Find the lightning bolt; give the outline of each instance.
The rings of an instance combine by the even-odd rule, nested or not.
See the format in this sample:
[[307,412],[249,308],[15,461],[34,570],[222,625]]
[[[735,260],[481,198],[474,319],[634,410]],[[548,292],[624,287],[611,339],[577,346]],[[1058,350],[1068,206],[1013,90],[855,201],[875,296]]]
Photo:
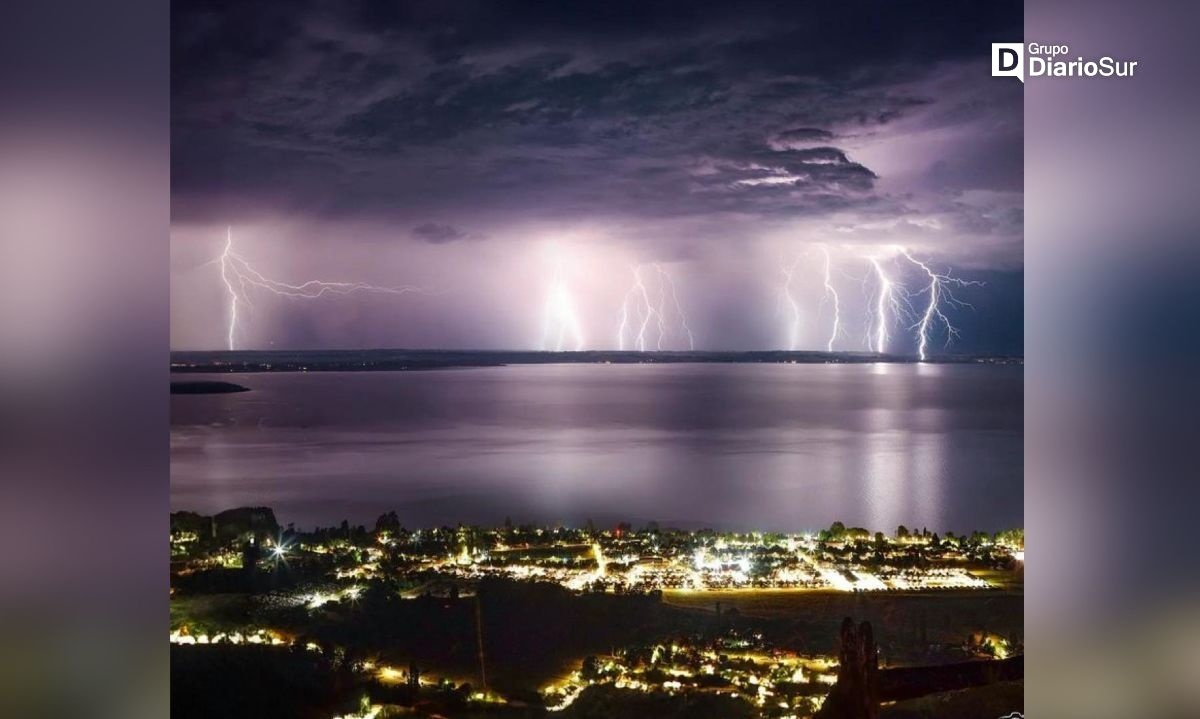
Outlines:
[[794,351],[798,349],[801,316],[800,305],[792,291],[792,283],[795,277],[797,265],[799,264],[799,257],[789,265],[782,265],[781,270],[784,277],[784,282],[781,288],[781,307],[789,319],[787,324],[788,344],[788,349]]
[[[671,276],[661,265],[654,263],[650,267],[658,281],[656,291],[651,291],[650,286],[643,277],[644,265],[630,266],[634,281],[623,297],[617,336],[618,349],[626,349],[626,336],[632,335],[630,344],[638,351],[645,352],[649,345],[648,338],[651,333],[651,322],[656,328],[657,332],[653,346],[659,352],[672,340],[686,341],[689,350],[694,350],[694,336],[678,296],[676,284]],[[631,333],[634,322],[638,325],[636,334]]]
[[[642,352],[646,351],[646,334],[650,320],[657,312],[655,305],[651,302],[647,288],[641,277],[641,266],[633,268],[635,292],[641,297],[642,307],[640,312],[642,319],[637,336],[636,345],[637,349]],[[658,322],[661,331],[663,324],[660,318]]]
[[573,340],[573,349],[578,352],[582,349],[584,342],[583,334],[570,291],[564,278],[563,263],[557,246],[553,246],[553,270],[543,310],[543,330],[540,348],[544,351],[563,351],[566,347],[568,336]]
[[239,319],[239,305],[254,307],[250,301],[250,288],[258,288],[279,296],[297,299],[315,299],[328,294],[344,295],[361,292],[392,294],[398,295],[413,292],[425,292],[423,288],[412,286],[379,286],[356,282],[334,282],[319,280],[310,280],[300,284],[292,284],[268,278],[253,267],[245,258],[234,251],[231,226],[227,231],[227,238],[222,253],[218,259],[222,281],[225,285],[229,298],[227,345],[230,350],[235,350]]
[[823,274],[825,294],[822,299],[822,307],[828,298],[832,298],[833,312],[833,321],[832,330],[827,343],[827,351],[832,352],[834,343],[840,332],[840,303],[838,294],[832,282],[831,275],[831,259],[826,245],[819,245],[823,256]]
[[887,345],[890,338],[889,327],[895,324],[898,318],[909,318],[913,314],[905,288],[891,279],[881,258],[873,255],[866,258],[872,266],[877,285],[873,299],[874,303],[869,315],[868,345],[875,353],[884,354],[887,350]]
[[[689,351],[694,351],[694,336],[680,302],[678,296],[676,284],[670,274],[665,271],[662,267],[656,264],[655,268],[659,275],[661,283],[664,287],[662,294],[662,303],[660,307],[660,318],[665,317],[665,312],[661,311],[665,308],[667,297],[667,289],[669,289],[671,303],[683,337],[686,335]],[[660,339],[660,350],[661,348],[661,337]]]
[[899,248],[899,252],[911,263],[922,270],[929,280],[928,286],[920,292],[928,294],[928,302],[918,321],[909,329],[916,329],[918,337],[918,356],[920,361],[925,361],[928,356],[928,347],[931,334],[937,325],[944,326],[946,333],[945,346],[949,346],[953,339],[959,337],[959,333],[943,309],[943,306],[974,308],[969,303],[959,300],[953,293],[953,289],[969,286],[984,286],[984,282],[962,280],[945,273],[938,273],[926,263],[915,259],[905,248]]
[[631,298],[634,288],[632,288],[625,293],[622,301],[619,324],[617,334],[617,345],[619,350],[625,351],[625,338],[630,318],[630,310]]
[[230,298],[229,322],[227,336],[227,346],[230,351],[235,350],[235,335],[238,318],[239,293],[235,290],[229,275],[232,252],[232,234],[230,226],[227,230],[227,241],[220,259],[221,276]]

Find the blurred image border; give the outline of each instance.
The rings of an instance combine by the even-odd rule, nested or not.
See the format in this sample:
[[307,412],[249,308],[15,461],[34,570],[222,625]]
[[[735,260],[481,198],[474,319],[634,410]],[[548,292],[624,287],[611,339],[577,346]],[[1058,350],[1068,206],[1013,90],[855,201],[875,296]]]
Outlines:
[[[168,716],[167,574],[168,448],[169,2],[135,0],[98,4],[53,0],[4,7],[0,34],[0,237],[5,281],[0,284],[0,418],[5,422],[0,453],[0,563],[0,716]],[[1082,50],[1138,58],[1139,75],[1115,84],[1078,79],[1026,84],[1026,472],[1028,711],[1034,717],[1196,716],[1200,695],[1195,673],[1200,632],[1194,547],[1197,427],[1197,322],[1200,206],[1195,200],[1200,100],[1194,90],[1198,58],[1191,45],[1200,10],[1194,2],[1030,2],[1026,8],[1026,41],[1061,42]]]

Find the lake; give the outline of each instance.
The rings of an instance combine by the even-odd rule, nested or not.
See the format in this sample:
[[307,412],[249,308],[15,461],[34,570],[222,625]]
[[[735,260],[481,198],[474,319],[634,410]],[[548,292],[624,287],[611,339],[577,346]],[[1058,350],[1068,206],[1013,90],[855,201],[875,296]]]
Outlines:
[[1023,368],[1019,365],[955,364],[559,364],[396,372],[265,373],[220,375],[253,391],[239,394],[171,395],[171,507],[209,513],[241,505],[270,505],[280,521],[306,528],[348,520],[371,526],[378,515],[393,508],[408,527],[516,522],[612,525],[620,521],[667,526],[798,531],[822,528],[835,521],[891,532],[900,524],[937,531],[995,530],[1023,525]]

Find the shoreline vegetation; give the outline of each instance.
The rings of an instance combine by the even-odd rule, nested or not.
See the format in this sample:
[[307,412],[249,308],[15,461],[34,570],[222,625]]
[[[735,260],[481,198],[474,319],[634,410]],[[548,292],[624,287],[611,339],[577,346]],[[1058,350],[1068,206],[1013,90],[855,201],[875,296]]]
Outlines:
[[[870,364],[874,363],[917,364],[917,357],[862,352],[774,351],[663,351],[645,352],[623,351],[588,351],[568,352],[546,351],[434,350],[373,349],[369,350],[295,350],[177,351],[171,353],[170,370],[174,373],[225,373],[355,371],[406,371],[440,369],[494,367],[529,364],[707,364],[720,363],[743,364]],[[921,364],[1023,364],[1023,357],[998,355],[947,355],[929,360]]]

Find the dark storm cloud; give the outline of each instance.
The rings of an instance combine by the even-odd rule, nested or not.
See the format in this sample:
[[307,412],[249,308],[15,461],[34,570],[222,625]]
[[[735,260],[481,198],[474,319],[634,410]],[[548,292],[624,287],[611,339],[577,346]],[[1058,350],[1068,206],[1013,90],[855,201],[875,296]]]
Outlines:
[[833,139],[833,132],[816,128],[796,128],[782,131],[775,136],[773,144],[788,147],[801,147],[810,146],[815,143],[827,143]]
[[413,236],[425,242],[436,245],[471,239],[482,239],[478,236],[470,234],[458,228],[451,225],[428,222],[417,226],[412,231]]
[[[191,220],[269,209],[326,216],[365,215],[399,219],[433,211],[594,215],[675,216],[723,212],[805,216],[883,199],[871,195],[877,173],[839,147],[839,138],[869,135],[920,110],[932,100],[921,83],[938,65],[985,64],[988,41],[1019,29],[1019,6],[1005,3],[938,5],[917,12],[907,4],[446,2],[268,3],[184,2],[173,12],[173,175],[176,217]],[[937,180],[944,184],[970,169],[944,166]]]

